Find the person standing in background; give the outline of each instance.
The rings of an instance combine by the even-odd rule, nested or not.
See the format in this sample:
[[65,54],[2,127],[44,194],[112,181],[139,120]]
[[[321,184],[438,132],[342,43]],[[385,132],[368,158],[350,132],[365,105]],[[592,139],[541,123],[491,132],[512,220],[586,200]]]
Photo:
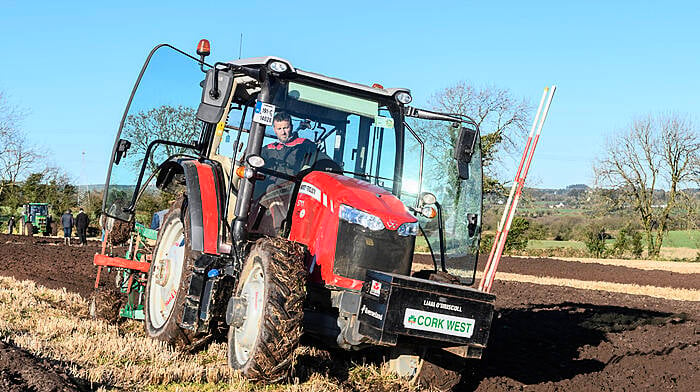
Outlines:
[[70,209],[69,209],[61,216],[61,221],[64,232],[64,244],[70,245],[70,239],[74,223],[74,219]]
[[83,208],[80,208],[79,212],[75,218],[75,224],[77,232],[80,242],[79,246],[83,246],[87,244],[86,237],[86,232],[89,222],[88,216],[84,212]]
[[15,224],[15,220],[14,216],[11,216],[8,221],[8,234],[12,234],[14,229]]

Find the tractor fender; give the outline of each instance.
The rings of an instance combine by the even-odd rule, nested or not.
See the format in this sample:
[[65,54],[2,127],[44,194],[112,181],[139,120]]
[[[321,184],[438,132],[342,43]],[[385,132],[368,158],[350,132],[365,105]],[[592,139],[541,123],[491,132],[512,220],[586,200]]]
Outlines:
[[191,250],[210,254],[220,254],[219,247],[219,234],[221,230],[221,220],[224,200],[223,195],[223,181],[221,167],[214,161],[200,161],[196,159],[186,159],[180,158],[167,161],[161,165],[155,185],[160,189],[167,187],[177,174],[183,174],[187,191],[188,205],[187,211],[190,215],[191,235]]

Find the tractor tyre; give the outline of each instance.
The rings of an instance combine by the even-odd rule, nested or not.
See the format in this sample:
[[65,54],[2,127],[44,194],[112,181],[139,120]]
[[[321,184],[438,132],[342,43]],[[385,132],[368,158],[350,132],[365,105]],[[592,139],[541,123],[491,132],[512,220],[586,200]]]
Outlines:
[[34,233],[33,234],[34,229],[32,223],[30,222],[26,222],[24,225],[24,235],[32,237]]
[[205,334],[181,328],[180,323],[182,319],[184,306],[194,266],[194,258],[191,248],[190,218],[187,209],[187,198],[183,195],[176,200],[164,218],[155,247],[146,285],[144,310],[145,320],[145,329],[148,336],[186,350],[192,349],[195,345]]
[[119,313],[124,300],[123,294],[118,289],[101,287],[96,289],[90,296],[88,308],[88,312],[91,318],[104,320],[110,323],[115,323],[121,318]]
[[228,362],[231,367],[239,370],[248,379],[265,383],[276,382],[287,378],[295,359],[294,353],[302,333],[303,321],[303,303],[305,296],[306,271],[304,267],[304,250],[299,244],[278,238],[262,238],[254,244],[245,262],[227,312],[227,320],[230,325],[228,336]]

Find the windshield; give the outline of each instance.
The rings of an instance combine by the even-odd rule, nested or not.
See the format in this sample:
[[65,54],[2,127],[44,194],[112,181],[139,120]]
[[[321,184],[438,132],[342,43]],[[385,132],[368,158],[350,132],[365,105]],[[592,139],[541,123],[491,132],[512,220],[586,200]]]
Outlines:
[[[128,105],[115,144],[112,163],[108,175],[103,210],[112,217],[123,220],[130,220],[135,212],[132,204],[140,177],[145,181],[158,167],[171,156],[179,154],[196,155],[195,148],[182,145],[191,145],[197,141],[200,135],[201,124],[195,117],[201,95],[200,82],[204,77],[198,62],[193,58],[169,46],[159,46],[151,53],[137,82],[133,96]],[[118,150],[127,149],[123,155]],[[119,155],[119,162],[113,159]],[[154,188],[146,191],[155,192]],[[148,185],[141,183],[140,187]]]
[[30,205],[30,214],[33,215],[47,215],[48,211],[48,206],[46,205]]
[[[267,127],[261,154],[265,161],[264,168],[270,171],[264,180],[256,182],[254,200],[259,208],[253,208],[249,227],[254,231],[272,235],[279,232],[289,210],[289,204],[295,185],[306,172],[313,170],[327,170],[366,181],[392,191],[396,180],[395,169],[398,134],[395,126],[396,122],[389,109],[378,102],[330,91],[296,82],[279,82],[272,103],[274,107],[274,123]],[[275,130],[276,126],[284,128],[281,139]]]
[[[440,268],[441,260],[440,221],[443,233],[442,246],[444,250],[445,265],[449,272],[460,277],[462,281],[469,284],[473,283],[478,253],[481,227],[482,201],[482,171],[480,143],[478,137],[468,166],[469,179],[462,179],[458,177],[456,162],[453,157],[454,143],[457,139],[457,129],[445,122],[423,121],[414,125],[418,134],[423,127],[441,127],[449,143],[439,143],[434,140],[425,139],[426,150],[424,161],[422,185],[419,180],[419,167],[420,147],[415,139],[408,137],[405,146],[405,161],[401,197],[406,205],[416,205],[419,192],[429,192],[436,195],[439,215],[431,219],[418,215],[422,234],[417,240],[416,251],[430,254],[432,262]],[[419,255],[415,260],[421,260]]]

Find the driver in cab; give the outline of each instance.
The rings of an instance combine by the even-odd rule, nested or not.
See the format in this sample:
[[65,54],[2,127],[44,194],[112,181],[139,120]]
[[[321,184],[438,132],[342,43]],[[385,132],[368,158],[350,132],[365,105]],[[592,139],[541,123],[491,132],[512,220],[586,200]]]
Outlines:
[[[268,144],[262,148],[261,155],[265,162],[264,167],[290,176],[295,176],[300,172],[313,166],[318,162],[332,162],[328,156],[317,148],[316,144],[310,140],[300,137],[293,131],[292,118],[288,113],[278,111],[273,118],[273,129],[278,140]],[[252,222],[252,230],[272,235],[279,231],[286,217],[294,182],[274,175],[268,175],[265,180],[258,182],[255,187],[254,198],[263,209],[251,214]]]
[[261,154],[265,161],[265,167],[274,170],[290,175],[295,175],[307,166],[311,166],[315,161],[323,159],[331,159],[319,151],[315,143],[307,139],[299,137],[297,133],[293,131],[292,119],[290,115],[284,112],[277,112],[273,118],[273,129],[278,140],[263,147]]

